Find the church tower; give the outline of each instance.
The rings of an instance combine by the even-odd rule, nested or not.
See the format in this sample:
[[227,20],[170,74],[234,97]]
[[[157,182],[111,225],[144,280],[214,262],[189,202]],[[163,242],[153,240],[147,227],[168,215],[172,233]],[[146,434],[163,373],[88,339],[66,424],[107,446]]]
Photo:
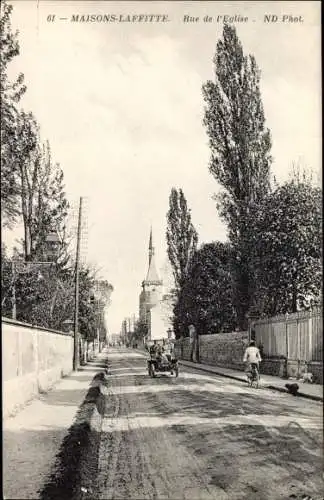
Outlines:
[[142,283],[142,290],[140,295],[139,306],[139,315],[140,321],[147,323],[147,316],[149,311],[159,303],[162,297],[162,289],[163,283],[160,279],[157,272],[155,261],[155,255],[153,243],[152,232],[152,227],[150,231],[149,248],[149,260],[148,269],[146,277]]

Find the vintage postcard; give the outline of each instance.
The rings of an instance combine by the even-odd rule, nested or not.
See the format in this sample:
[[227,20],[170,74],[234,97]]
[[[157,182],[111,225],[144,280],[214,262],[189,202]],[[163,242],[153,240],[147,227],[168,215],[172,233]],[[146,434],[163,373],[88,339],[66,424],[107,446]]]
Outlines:
[[236,500],[323,499],[323,383],[322,278],[321,3],[316,1],[188,1],[2,0],[1,5],[1,141],[3,464],[3,496],[7,499],[198,499]]

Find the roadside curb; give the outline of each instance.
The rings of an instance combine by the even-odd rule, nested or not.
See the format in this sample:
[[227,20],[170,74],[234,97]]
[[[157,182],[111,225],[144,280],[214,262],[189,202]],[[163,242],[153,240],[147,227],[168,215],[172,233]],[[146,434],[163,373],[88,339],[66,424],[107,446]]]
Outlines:
[[179,360],[179,363],[190,368],[196,369],[217,375],[222,376],[225,378],[227,378],[240,381],[242,382],[246,382],[246,380],[242,377],[227,374],[219,371],[213,370],[211,370],[202,365],[196,362],[194,366],[193,366],[185,361]]
[[90,382],[90,386],[75,416],[74,420],[61,444],[59,453],[55,457],[54,465],[39,495],[39,500],[79,500],[89,498],[95,498],[96,488],[96,474],[99,454],[100,436],[105,408],[105,397],[101,389],[106,382],[105,372],[108,362],[108,355],[103,359],[96,359],[92,361],[99,361],[102,366],[98,366],[98,371]]
[[[246,384],[245,378],[233,375],[230,375],[217,370],[211,370],[202,365],[198,363],[193,366],[186,363],[186,361],[179,360],[179,363],[185,366],[203,371],[224,377],[242,382]],[[296,396],[311,400],[323,402],[323,397],[318,396],[314,395],[310,395],[302,392],[297,392]],[[273,390],[284,393],[289,394],[288,390],[282,387],[270,384],[261,386],[264,388]]]
[[[323,397],[318,396],[314,395],[310,395],[302,392],[297,392],[296,396],[311,400],[322,402],[323,402]],[[289,394],[288,390],[279,386],[267,385],[266,388]]]

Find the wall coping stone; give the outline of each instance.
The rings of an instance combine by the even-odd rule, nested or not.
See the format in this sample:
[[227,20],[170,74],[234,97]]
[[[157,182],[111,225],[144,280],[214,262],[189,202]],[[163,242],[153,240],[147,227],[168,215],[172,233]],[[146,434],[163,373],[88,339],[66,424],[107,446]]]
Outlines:
[[15,320],[11,318],[2,317],[1,319],[2,323],[20,326],[24,328],[30,328],[36,330],[40,330],[46,332],[63,335],[64,336],[71,336],[73,335],[69,332],[65,332],[57,330],[47,328],[36,325],[26,323]]

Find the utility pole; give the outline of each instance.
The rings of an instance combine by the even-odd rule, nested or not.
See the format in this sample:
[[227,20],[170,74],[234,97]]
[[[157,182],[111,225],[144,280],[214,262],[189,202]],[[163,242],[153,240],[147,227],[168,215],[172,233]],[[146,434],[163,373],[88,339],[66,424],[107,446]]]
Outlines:
[[79,304],[79,272],[80,250],[81,231],[82,213],[82,197],[80,197],[79,210],[78,220],[77,237],[76,257],[75,268],[75,298],[74,321],[74,341],[73,364],[73,370],[76,371],[79,366],[79,326],[78,322]]
[[97,297],[96,304],[96,311],[97,319],[96,323],[97,331],[98,352],[100,353],[101,352],[100,345],[100,302],[98,298]]
[[16,280],[15,263],[13,259],[11,263],[12,265],[12,319],[16,320]]

